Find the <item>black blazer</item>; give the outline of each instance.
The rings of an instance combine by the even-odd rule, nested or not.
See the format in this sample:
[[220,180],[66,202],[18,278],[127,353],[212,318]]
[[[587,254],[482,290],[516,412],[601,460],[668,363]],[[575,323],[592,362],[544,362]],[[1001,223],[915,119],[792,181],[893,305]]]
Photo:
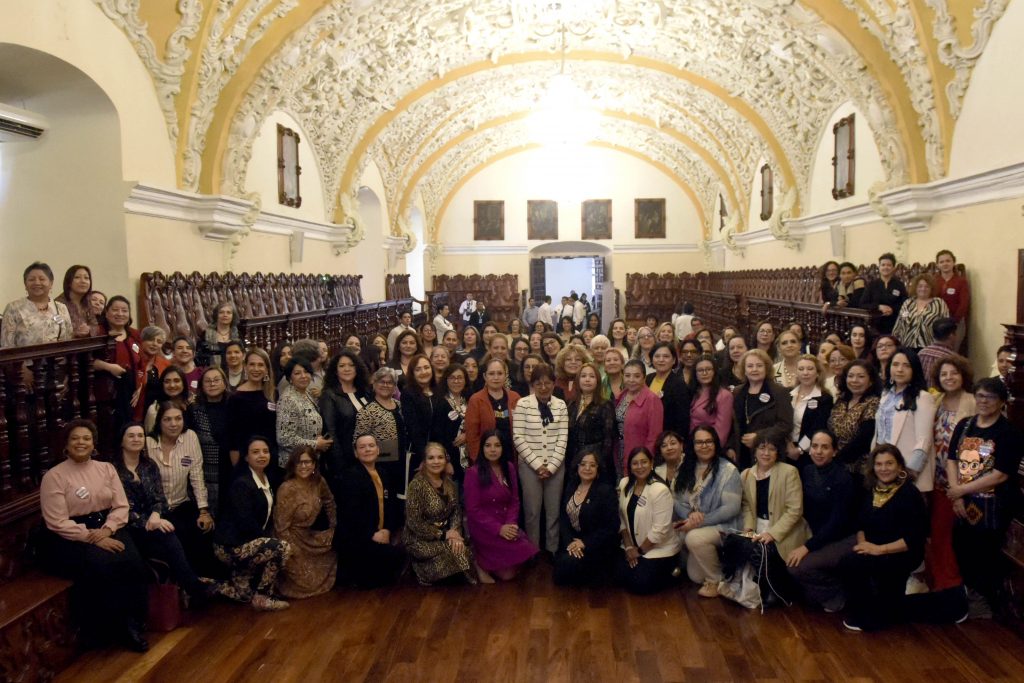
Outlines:
[[[369,472],[358,462],[348,470],[342,480],[340,490],[337,531],[343,543],[350,545],[368,544],[378,529],[378,501],[376,489]],[[402,522],[396,491],[392,488],[386,472],[381,468],[376,468],[384,489],[384,527],[393,533],[401,526]]]
[[778,437],[789,439],[792,431],[793,423],[793,411],[789,391],[769,378],[764,381],[759,397],[768,394],[768,400],[764,401],[756,400],[756,407],[748,413],[746,407],[748,384],[745,382],[734,389],[733,430],[730,436],[730,447],[734,449],[737,455],[737,465],[741,470],[753,465],[753,452],[741,443],[740,439],[743,434],[750,432],[769,432]]
[[805,436],[810,440],[815,431],[828,428],[828,422],[834,403],[833,398],[829,392],[825,391],[821,395],[810,401],[812,402],[816,401],[816,406],[812,408],[809,404],[805,410],[801,421],[798,442]]
[[892,314],[887,316],[880,316],[875,322],[877,329],[882,333],[887,334],[891,332],[897,319],[903,302],[908,296],[904,283],[898,278],[893,276],[887,286],[883,283],[880,277],[869,282],[863,291],[864,293],[859,304],[859,307],[876,313],[879,305],[886,305],[892,308]]
[[611,485],[596,480],[592,485],[580,509],[579,518],[581,532],[576,532],[572,527],[565,509],[566,504],[576,488],[567,490],[560,509],[560,534],[559,549],[564,552],[569,543],[575,538],[580,538],[585,546],[585,554],[607,552],[618,544],[619,536],[619,506],[617,494]]
[[[330,388],[325,388],[318,402],[319,411],[323,421],[323,431],[334,440],[332,447],[321,456],[321,473],[330,481],[338,481],[344,470],[356,463],[354,454],[353,441],[357,412],[355,407],[345,394]],[[363,392],[356,391],[356,396],[365,406],[370,398]]]
[[423,460],[426,444],[433,439],[432,430],[436,404],[434,398],[406,389],[403,393],[401,399],[401,412],[412,451],[412,458],[410,464],[410,471],[416,469]]
[[611,485],[616,484],[613,456],[613,449],[616,432],[613,402],[609,400],[597,405],[591,403],[582,414],[578,416],[578,400],[569,405],[569,432],[566,453],[568,459],[566,465],[571,468],[576,457],[586,446],[598,446],[599,465],[601,469],[600,480]]
[[[664,409],[663,429],[675,431],[684,439],[689,435],[690,427],[690,415],[691,391],[679,373],[671,372],[664,382],[660,396]],[[647,387],[651,385],[655,377],[655,372],[646,376],[645,380]]]
[[228,501],[223,507],[223,513],[217,523],[214,538],[220,545],[232,547],[244,544],[257,538],[273,536],[273,516],[268,514],[268,505],[265,494],[258,487],[249,468],[244,466],[239,468],[229,490]]
[[453,479],[458,482],[463,481],[464,472],[461,465],[459,448],[453,444],[464,421],[464,416],[455,413],[454,420],[452,416],[453,410],[444,395],[437,393],[433,398],[434,403],[433,410],[433,420],[431,430],[431,438],[442,444],[445,448],[454,471]]

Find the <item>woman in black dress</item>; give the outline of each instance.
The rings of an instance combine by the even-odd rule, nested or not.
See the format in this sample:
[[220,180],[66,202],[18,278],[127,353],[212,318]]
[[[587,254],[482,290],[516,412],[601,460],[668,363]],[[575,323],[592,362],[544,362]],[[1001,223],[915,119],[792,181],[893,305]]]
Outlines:
[[578,394],[575,400],[569,404],[569,438],[566,454],[571,462],[586,451],[593,452],[598,461],[598,469],[601,481],[610,485],[615,486],[615,472],[613,460],[613,451],[615,432],[615,419],[613,402],[604,398],[601,385],[600,372],[596,364],[591,362],[583,365],[578,374]]

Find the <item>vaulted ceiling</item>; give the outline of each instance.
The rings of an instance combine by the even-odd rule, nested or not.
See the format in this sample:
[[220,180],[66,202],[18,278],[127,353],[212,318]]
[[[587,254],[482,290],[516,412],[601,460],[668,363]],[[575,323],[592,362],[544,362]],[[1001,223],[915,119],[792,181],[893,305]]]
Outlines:
[[299,120],[308,135],[323,176],[328,213],[339,223],[356,211],[354,200],[363,171],[372,161],[382,173],[391,230],[400,235],[418,193],[433,231],[454,191],[476,170],[537,144],[529,120],[565,56],[565,70],[600,115],[592,144],[620,149],[670,174],[693,201],[707,228],[718,193],[744,217],[750,185],[762,160],[772,165],[780,194],[791,198],[790,214],[796,216],[808,191],[816,147],[836,107],[851,101],[868,121],[890,186],[944,177],[948,167],[951,137],[974,65],[1009,0],[181,0],[93,0],[129,37],[153,78],[176,157],[180,187],[193,191],[244,196],[246,167],[259,126],[273,110],[284,110]]

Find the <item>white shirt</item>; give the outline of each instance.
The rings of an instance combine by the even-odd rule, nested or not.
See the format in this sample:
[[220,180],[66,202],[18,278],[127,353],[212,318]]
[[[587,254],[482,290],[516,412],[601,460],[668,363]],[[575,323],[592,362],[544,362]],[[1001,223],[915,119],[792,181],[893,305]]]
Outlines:
[[454,330],[454,325],[439,313],[438,313],[433,320],[433,324],[439,340],[443,337],[444,333],[448,331]]
[[469,321],[471,316],[476,310],[476,301],[467,299],[460,305],[459,312],[463,320],[467,322]]
[[538,319],[543,322],[552,327],[554,326],[552,318],[553,309],[550,304],[546,302],[538,308]]
[[687,336],[692,333],[692,315],[678,315],[674,321],[675,334],[677,340],[682,340]]
[[793,427],[791,435],[791,440],[799,446],[801,450],[808,451],[810,446],[809,440],[806,444],[802,443],[798,443],[801,429],[801,425],[805,410],[808,408],[811,400],[823,396],[821,391],[816,385],[807,397],[799,397],[799,386],[795,386],[790,392],[793,409]]
[[273,495],[268,478],[262,482],[255,472],[250,468],[250,473],[257,486],[263,493],[267,501],[267,515],[264,521],[264,526],[265,528],[271,516],[273,505]]
[[573,305],[573,312],[572,317],[575,325],[579,327],[582,325],[586,316],[586,306],[580,301],[576,301]]

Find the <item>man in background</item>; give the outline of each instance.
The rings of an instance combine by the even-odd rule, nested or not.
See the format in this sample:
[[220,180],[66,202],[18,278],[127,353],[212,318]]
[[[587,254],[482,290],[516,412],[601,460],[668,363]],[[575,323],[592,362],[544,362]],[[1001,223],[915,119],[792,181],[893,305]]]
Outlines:
[[553,318],[554,314],[554,310],[551,304],[553,298],[549,295],[545,295],[543,301],[545,302],[539,307],[538,314],[538,319],[546,324],[550,327],[554,328],[554,322]]
[[572,317],[574,326],[577,330],[581,330],[585,321],[587,313],[586,306],[581,302],[577,293],[573,291],[570,296],[573,309]]
[[527,332],[529,333],[538,319],[540,310],[533,297],[529,297],[527,306],[522,315],[522,321]]
[[409,311],[402,311],[399,316],[399,324],[390,331],[387,338],[388,354],[389,359],[392,356],[396,341],[399,335],[406,330],[412,330],[412,313]]
[[471,316],[475,313],[477,304],[472,293],[471,292],[466,294],[466,298],[459,307],[459,313],[465,325],[470,325]]
[[447,303],[443,303],[440,307],[433,321],[434,327],[439,341],[447,331],[454,330],[454,325],[447,319],[450,314],[450,307]]

